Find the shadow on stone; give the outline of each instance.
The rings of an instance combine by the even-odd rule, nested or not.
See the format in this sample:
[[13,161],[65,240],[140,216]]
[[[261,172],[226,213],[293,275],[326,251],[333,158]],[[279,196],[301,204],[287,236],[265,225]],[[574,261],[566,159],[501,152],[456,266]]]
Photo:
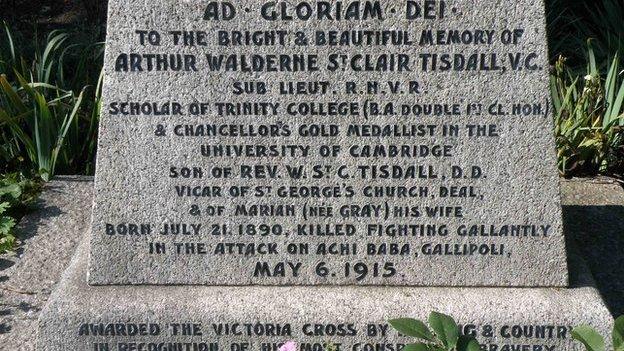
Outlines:
[[0,323],[0,334],[5,334],[11,331],[12,327],[5,323]]
[[[8,323],[4,322],[3,322],[1,323],[0,324],[0,334],[4,334],[10,332],[12,328],[11,327]],[[9,316],[13,314],[11,310],[9,309],[0,309],[0,317],[5,317]],[[6,321],[6,318],[2,318],[5,319]]]
[[8,310],[0,310],[0,317],[2,317],[7,316],[12,314],[10,310],[6,309]]
[[19,310],[23,312],[38,312],[42,309],[32,304],[23,302],[17,306],[15,307]]
[[[16,305],[10,304],[3,305],[7,308],[0,309],[0,317],[5,317],[4,320],[8,316],[14,315],[14,311],[20,311],[23,313],[38,312],[42,309],[32,304],[24,302],[22,302]],[[0,334],[4,334],[8,333],[12,330],[12,326],[8,322],[4,321],[5,322],[0,323]]]
[[[15,263],[15,262],[10,260],[2,259],[0,259],[0,271],[2,271],[11,267],[16,264]],[[0,276],[0,283],[1,283],[9,278],[8,277],[2,276]]]
[[[55,206],[46,206],[42,203],[38,203],[35,212],[28,216],[26,220],[21,222],[18,228],[18,235],[20,240],[26,240],[30,239],[35,236],[38,232],[38,228],[42,220],[59,216],[64,213],[61,209]],[[21,255],[22,247],[20,247],[16,250],[17,256]],[[0,270],[2,267],[0,264]]]
[[565,230],[568,241],[568,250],[573,245],[586,261],[594,277],[597,286],[612,314],[616,317],[624,314],[624,260],[624,206],[563,206],[563,214]]

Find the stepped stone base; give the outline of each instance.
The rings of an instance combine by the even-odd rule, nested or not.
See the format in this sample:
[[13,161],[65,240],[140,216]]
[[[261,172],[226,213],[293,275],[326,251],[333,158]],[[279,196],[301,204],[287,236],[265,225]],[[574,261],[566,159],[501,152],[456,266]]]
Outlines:
[[[421,288],[397,287],[230,287],[172,286],[89,286],[86,282],[88,244],[86,240],[79,249],[63,279],[40,318],[38,350],[194,351],[211,350],[239,351],[254,350],[273,351],[286,341],[295,340],[303,351],[321,351],[324,343],[335,343],[339,350],[372,351],[396,351],[409,340],[388,329],[386,322],[389,318],[404,317],[425,318],[432,309],[454,316],[467,332],[475,331],[483,349],[489,351],[510,350],[533,351],[583,349],[570,338],[571,327],[581,324],[592,325],[606,335],[611,328],[613,319],[593,285],[592,278],[578,258],[570,261],[571,275],[575,287],[566,289],[530,288]],[[522,267],[518,267],[518,274],[522,274]]]

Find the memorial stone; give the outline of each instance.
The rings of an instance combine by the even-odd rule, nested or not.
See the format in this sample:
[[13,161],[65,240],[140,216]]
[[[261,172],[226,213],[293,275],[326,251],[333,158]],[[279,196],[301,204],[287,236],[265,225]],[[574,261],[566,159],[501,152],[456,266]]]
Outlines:
[[299,1],[110,0],[105,63],[105,76],[92,227],[40,319],[38,350],[149,351],[277,351],[286,341],[296,341],[298,351],[400,351],[413,340],[390,329],[387,320],[400,317],[424,318],[433,310],[455,316],[463,334],[477,336],[483,351],[536,351],[581,350],[569,334],[575,325],[590,324],[605,334],[614,323],[581,259],[565,248],[548,87],[548,62],[543,0],[499,1],[472,0]]
[[548,70],[543,7],[539,0],[494,6],[488,1],[379,1],[219,2],[162,0],[151,2],[113,1],[106,49],[105,82],[92,235],[89,281],[94,284],[170,284],[279,285],[283,284],[465,286],[566,286],[567,273],[548,86]]

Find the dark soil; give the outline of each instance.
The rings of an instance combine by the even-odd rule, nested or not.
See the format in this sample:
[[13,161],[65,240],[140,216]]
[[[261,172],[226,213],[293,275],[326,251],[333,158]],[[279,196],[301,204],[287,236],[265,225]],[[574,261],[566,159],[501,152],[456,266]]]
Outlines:
[[106,8],[107,0],[0,0],[0,18],[13,24],[22,27],[32,26],[43,27],[62,27],[79,24],[86,25],[100,25],[106,22]]

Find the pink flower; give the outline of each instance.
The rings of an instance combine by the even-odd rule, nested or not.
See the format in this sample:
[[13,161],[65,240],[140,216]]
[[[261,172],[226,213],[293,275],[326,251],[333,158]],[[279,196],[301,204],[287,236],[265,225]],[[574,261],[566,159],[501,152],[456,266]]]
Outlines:
[[296,351],[297,349],[297,344],[293,341],[289,341],[287,342],[279,348],[279,351]]

